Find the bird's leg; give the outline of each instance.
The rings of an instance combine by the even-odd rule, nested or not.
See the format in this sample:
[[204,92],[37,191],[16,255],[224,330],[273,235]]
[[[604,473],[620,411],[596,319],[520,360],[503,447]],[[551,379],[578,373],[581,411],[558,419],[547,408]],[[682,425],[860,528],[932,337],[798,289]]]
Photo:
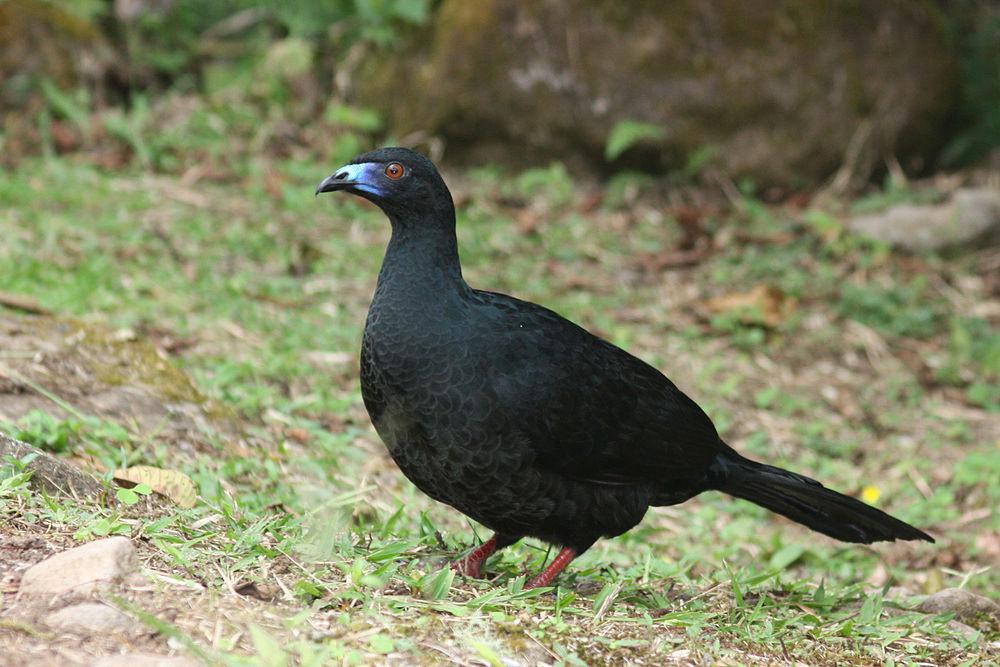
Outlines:
[[474,578],[482,578],[481,567],[485,560],[497,550],[498,546],[497,535],[495,535],[472,551],[465,557],[455,562],[452,566],[458,573]]
[[577,555],[576,551],[568,547],[564,547],[549,566],[539,574],[530,580],[524,587],[525,590],[540,587],[548,586],[551,582]]

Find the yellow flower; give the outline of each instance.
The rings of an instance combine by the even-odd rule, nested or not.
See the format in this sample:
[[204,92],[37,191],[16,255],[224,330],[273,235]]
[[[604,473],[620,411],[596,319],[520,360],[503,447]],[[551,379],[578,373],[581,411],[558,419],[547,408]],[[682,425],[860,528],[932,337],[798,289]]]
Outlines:
[[869,504],[873,504],[877,502],[881,496],[881,492],[879,488],[873,485],[867,485],[862,489],[861,496],[864,502]]

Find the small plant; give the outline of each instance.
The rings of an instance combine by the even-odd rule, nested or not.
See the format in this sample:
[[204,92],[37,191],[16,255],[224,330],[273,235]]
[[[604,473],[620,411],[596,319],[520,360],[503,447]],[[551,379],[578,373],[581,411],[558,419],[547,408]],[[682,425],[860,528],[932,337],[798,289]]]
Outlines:
[[103,459],[109,466],[113,466],[123,457],[127,457],[131,436],[128,430],[118,423],[83,415],[63,419],[38,410],[32,410],[26,414],[16,423],[6,427],[13,437],[45,451],[57,454],[69,454],[79,450]]
[[549,167],[529,169],[517,176],[511,187],[506,188],[507,193],[529,201],[536,200],[544,201],[549,208],[556,208],[567,205],[574,197],[574,185],[567,169],[562,163],[553,163]]
[[667,135],[666,130],[658,125],[631,120],[623,120],[615,124],[609,133],[605,148],[605,158],[610,161],[614,161],[629,149],[641,143],[661,140]]
[[887,174],[883,189],[872,193],[853,202],[850,207],[851,212],[857,214],[869,213],[884,210],[898,204],[908,203],[913,204],[929,204],[941,201],[944,197],[943,193],[933,188],[914,189],[907,182],[900,182]]
[[938,332],[942,320],[939,305],[926,299],[925,280],[918,278],[910,283],[886,288],[870,285],[847,284],[843,287],[837,309],[841,316],[856,320],[888,335],[921,338],[926,338]]
[[70,451],[74,445],[80,441],[80,433],[83,425],[78,419],[58,419],[47,413],[36,410],[32,410],[23,417],[13,430],[13,436],[17,439],[37,447],[43,450],[55,453],[65,453]]

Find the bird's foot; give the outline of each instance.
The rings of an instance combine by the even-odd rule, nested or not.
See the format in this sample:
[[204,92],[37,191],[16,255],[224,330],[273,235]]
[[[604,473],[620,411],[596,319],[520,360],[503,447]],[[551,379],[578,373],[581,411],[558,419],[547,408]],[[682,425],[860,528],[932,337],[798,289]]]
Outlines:
[[482,544],[471,552],[465,557],[453,563],[451,567],[460,574],[473,578],[482,578],[481,568],[486,559],[496,551],[497,547],[497,540],[495,535],[489,540]]
[[524,590],[547,586],[551,583],[554,578],[575,558],[576,552],[572,549],[568,547],[564,547],[549,566],[539,574],[533,578],[524,586]]

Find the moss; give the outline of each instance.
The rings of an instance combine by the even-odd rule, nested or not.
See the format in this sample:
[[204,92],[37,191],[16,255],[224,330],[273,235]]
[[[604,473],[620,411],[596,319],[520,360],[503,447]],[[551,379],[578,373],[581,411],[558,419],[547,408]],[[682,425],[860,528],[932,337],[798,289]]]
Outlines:
[[190,402],[199,405],[204,405],[207,399],[195,388],[186,375],[169,361],[161,357],[153,345],[146,341],[132,338],[99,326],[70,320],[69,325],[73,330],[69,337],[80,339],[75,350],[98,382],[112,386],[141,385],[148,387],[165,400]]
[[[374,55],[362,85],[362,102],[388,113],[390,129],[398,136],[417,134],[446,139],[449,159],[472,162],[476,153],[521,167],[587,156],[598,169],[607,169],[602,153],[609,131],[621,120],[638,120],[668,128],[668,136],[656,145],[660,159],[641,158],[663,169],[684,168],[683,158],[707,145],[718,146],[718,166],[736,177],[749,176],[762,185],[802,186],[822,182],[838,167],[860,121],[873,119],[873,151],[927,151],[934,141],[932,133],[921,131],[914,142],[906,133],[939,125],[951,90],[947,45],[924,3],[801,0],[702,3],[694,2],[601,1],[584,7],[565,2],[493,0],[477,3],[443,0],[431,21],[405,45]],[[888,24],[894,27],[886,36],[875,32]]]
[[8,72],[23,71],[27,65],[34,75],[47,76],[63,86],[72,86],[77,82],[80,50],[89,47],[107,48],[99,30],[88,22],[49,3],[32,0],[9,0],[0,4],[0,71]]

